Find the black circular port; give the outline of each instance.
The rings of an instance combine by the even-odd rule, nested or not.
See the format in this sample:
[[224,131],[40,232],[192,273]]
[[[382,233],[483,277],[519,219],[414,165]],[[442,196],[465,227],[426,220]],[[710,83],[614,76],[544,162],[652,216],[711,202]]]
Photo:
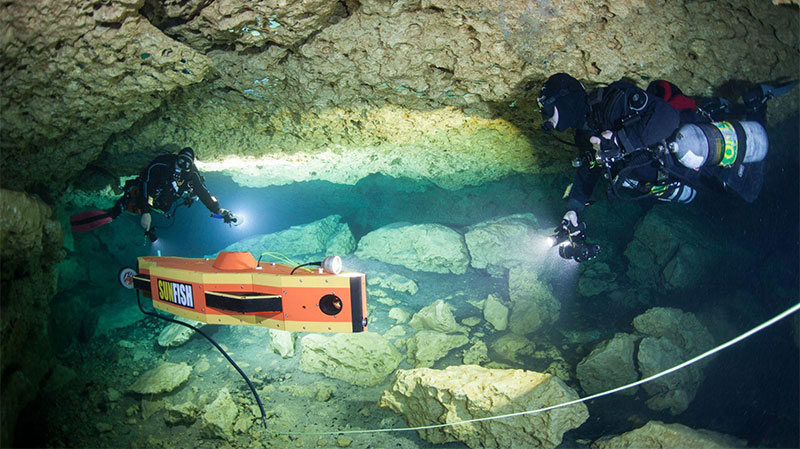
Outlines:
[[342,301],[337,295],[329,294],[322,297],[319,302],[319,306],[322,312],[326,314],[332,316],[338,314],[342,309]]

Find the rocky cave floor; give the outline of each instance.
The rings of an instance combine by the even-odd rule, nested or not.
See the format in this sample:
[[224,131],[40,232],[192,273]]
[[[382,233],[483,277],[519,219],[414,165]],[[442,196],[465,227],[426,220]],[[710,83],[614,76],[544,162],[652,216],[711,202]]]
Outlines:
[[[110,329],[83,343],[74,342],[59,358],[59,364],[77,374],[58,378],[61,370],[56,369],[37,405],[27,410],[19,427],[28,429],[16,439],[20,446],[59,447],[270,447],[449,448],[467,447],[461,443],[433,444],[420,439],[414,431],[337,435],[303,435],[304,432],[324,432],[353,429],[378,429],[407,427],[403,418],[376,405],[382,392],[389,387],[393,375],[374,387],[357,386],[318,374],[305,373],[299,367],[300,347],[294,356],[286,359],[267,350],[267,329],[247,326],[207,326],[203,329],[219,343],[249,376],[263,401],[269,432],[263,431],[257,405],[245,382],[219,353],[202,336],[196,335],[179,348],[162,348],[156,343],[159,333],[170,324],[141,314],[135,305],[135,295],[116,286],[109,294],[115,304],[104,307],[101,313],[118,315],[99,318]],[[415,310],[440,298],[448,298],[457,320],[480,315],[480,310],[469,304],[466,299],[481,298],[502,287],[506,280],[491,277],[477,270],[461,276],[414,272],[414,277],[420,285],[420,292],[413,297],[396,295],[404,307]],[[207,405],[223,387],[229,390],[240,411],[234,431],[228,440],[210,437],[204,433],[199,420],[190,424],[170,424],[165,421],[164,403],[180,404],[188,401]],[[194,368],[189,380],[174,391],[155,395],[143,395],[131,392],[130,387],[141,373],[164,362],[187,363]],[[383,333],[396,323],[388,316],[389,307],[370,298],[370,332]],[[360,262],[368,270],[409,274],[410,270],[374,261]],[[588,441],[575,436],[583,432],[579,429],[565,435],[562,447],[586,447]],[[563,342],[562,352],[573,365],[579,361],[583,349]],[[516,367],[544,371],[551,360],[529,358]],[[436,363],[435,368],[463,364],[459,349]],[[631,412],[647,410],[623,400],[615,407],[628,407]],[[479,330],[488,331],[487,344],[493,338],[487,322]],[[629,417],[625,420],[644,422],[643,418]],[[143,305],[150,310],[149,300],[143,297]],[[406,361],[399,368],[411,368]],[[600,336],[602,331],[594,329],[593,334]],[[292,435],[277,435],[271,432],[288,433]],[[559,335],[552,340],[564,339]]]
[[[319,374],[305,373],[301,368],[302,334],[298,335],[294,355],[284,358],[269,349],[268,329],[248,326],[208,326],[204,328],[230,355],[249,376],[258,391],[266,411],[268,432],[261,427],[260,413],[250,390],[232,366],[203,337],[196,335],[181,347],[164,349],[155,341],[168,323],[140,314],[134,294],[121,288],[116,281],[97,277],[114,278],[119,267],[109,254],[114,244],[101,244],[101,237],[76,238],[72,262],[82,266],[94,264],[96,271],[86,280],[60,294],[91,306],[98,319],[89,332],[71,343],[60,341],[56,366],[35,402],[24,411],[17,427],[15,447],[250,447],[467,448],[464,443],[433,444],[420,438],[415,431],[316,435],[303,433],[407,427],[403,417],[377,405],[382,393],[390,387],[394,374],[372,387],[357,386]],[[699,315],[712,324],[717,344],[748,328],[750,320],[737,318],[760,315],[761,306],[752,303],[746,293],[729,296],[724,288],[677,300],[674,296],[638,297],[629,289],[587,298],[576,293],[578,270],[568,275],[548,265],[539,272],[561,307],[558,321],[527,337],[534,348],[512,361],[492,349],[492,343],[503,337],[485,320],[480,302],[492,294],[508,297],[509,275],[491,276],[486,270],[469,268],[464,275],[430,273],[349,255],[344,258],[346,270],[365,272],[368,278],[378,274],[395,274],[415,281],[420,288],[416,295],[392,290],[388,297],[372,286],[368,287],[370,331],[385,335],[405,355],[404,340],[415,332],[406,326],[406,334],[391,333],[399,322],[389,314],[396,305],[413,314],[439,300],[446,301],[459,325],[472,318],[469,330],[470,344],[480,339],[489,349],[487,364],[497,368],[515,368],[552,373],[551,364],[562,360],[557,375],[583,396],[574,368],[600,342],[619,332],[631,332],[631,319],[653,306],[676,307]],[[701,390],[689,410],[677,417],[645,407],[646,394],[620,395],[589,402],[589,420],[577,429],[565,433],[560,448],[585,447],[597,438],[626,432],[655,419],[736,434],[729,410],[713,420],[703,416],[720,398]],[[239,413],[226,437],[209,434],[198,417],[180,423],[167,417],[170,406],[193,402],[202,412],[224,388],[229,391]],[[150,396],[131,392],[131,386],[145,372],[166,362],[185,363],[193,368],[187,382],[169,392]],[[764,401],[773,396],[765,393],[763,401],[754,399],[753,411],[730,408],[742,417],[757,410],[765,427],[782,419],[778,416],[769,416]],[[465,364],[465,345],[435,362],[434,369]],[[136,223],[102,227],[99,235],[112,241],[115,235],[133,235]],[[721,363],[704,383],[730,384],[719,372],[738,367]],[[734,393],[755,398],[765,385],[741,388]],[[451,202],[456,210],[469,211],[473,208]],[[399,369],[415,368],[405,359]],[[763,441],[782,441],[782,434]],[[776,429],[791,428],[791,424],[781,423]],[[149,301],[142,297],[145,308],[150,309]],[[765,355],[765,363],[775,362]]]

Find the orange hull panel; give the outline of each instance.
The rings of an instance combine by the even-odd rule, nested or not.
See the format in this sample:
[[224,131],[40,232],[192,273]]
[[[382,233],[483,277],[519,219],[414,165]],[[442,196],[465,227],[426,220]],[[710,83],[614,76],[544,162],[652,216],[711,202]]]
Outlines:
[[255,325],[291,331],[320,332],[359,332],[367,330],[366,282],[364,273],[351,273],[331,274],[316,270],[311,272],[299,270],[292,274],[293,267],[270,263],[257,264],[249,252],[224,252],[214,259],[145,256],[138,259],[139,266],[134,285],[151,298],[155,308],[196,321],[214,324]]

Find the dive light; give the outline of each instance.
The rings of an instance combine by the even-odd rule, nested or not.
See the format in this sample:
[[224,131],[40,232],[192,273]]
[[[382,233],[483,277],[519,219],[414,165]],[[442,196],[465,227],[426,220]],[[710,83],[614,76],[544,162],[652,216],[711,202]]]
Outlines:
[[584,233],[586,226],[583,222],[573,226],[566,218],[562,223],[549,238],[550,247],[558,247],[559,256],[565,259],[572,259],[578,262],[584,262],[592,259],[600,253],[600,245],[586,242],[586,237]]

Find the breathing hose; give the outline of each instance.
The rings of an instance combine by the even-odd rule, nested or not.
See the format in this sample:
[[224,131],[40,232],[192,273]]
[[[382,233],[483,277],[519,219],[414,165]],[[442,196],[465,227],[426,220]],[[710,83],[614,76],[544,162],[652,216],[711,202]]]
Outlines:
[[265,429],[267,429],[266,414],[261,399],[249,378],[244,372],[226,352],[223,348],[208,335],[195,326],[169,317],[163,316],[155,312],[150,312],[145,310],[142,305],[139,292],[140,291],[136,290],[137,299],[137,303],[142,313],[146,315],[153,316],[166,321],[184,326],[191,329],[206,338],[228,361],[238,372],[246,382],[255,399],[260,410],[262,421]]

